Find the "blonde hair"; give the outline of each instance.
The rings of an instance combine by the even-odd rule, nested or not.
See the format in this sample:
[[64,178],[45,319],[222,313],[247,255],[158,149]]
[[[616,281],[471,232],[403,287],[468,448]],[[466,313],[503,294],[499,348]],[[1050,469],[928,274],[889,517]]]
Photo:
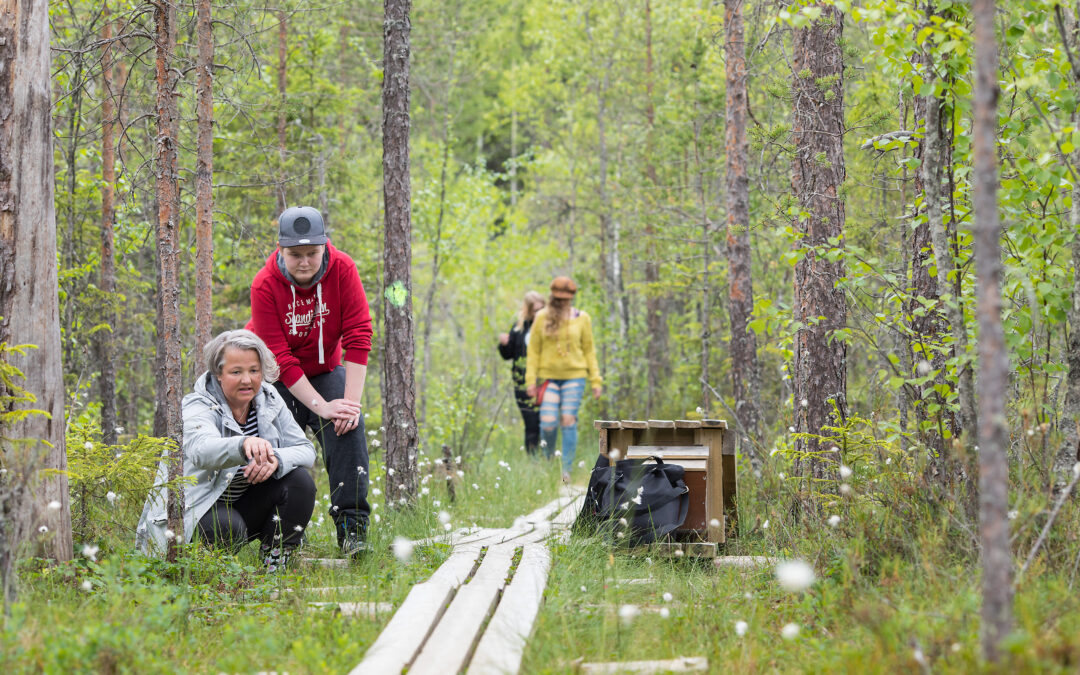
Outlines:
[[548,335],[553,335],[557,334],[564,319],[568,318],[570,309],[572,305],[572,298],[559,298],[552,295],[548,301],[548,311],[546,316],[545,331]]
[[541,294],[535,291],[531,290],[524,295],[522,308],[519,312],[516,327],[519,331],[523,329],[525,323],[534,320],[537,310],[533,309],[534,304],[539,301],[542,306],[546,305],[545,300]]

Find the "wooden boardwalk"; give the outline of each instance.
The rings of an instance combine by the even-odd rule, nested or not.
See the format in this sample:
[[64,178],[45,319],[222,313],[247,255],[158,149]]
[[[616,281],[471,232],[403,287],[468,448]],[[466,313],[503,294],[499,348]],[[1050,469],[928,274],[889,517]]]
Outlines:
[[407,668],[410,675],[441,675],[463,671],[482,675],[518,672],[525,646],[540,607],[551,561],[545,541],[552,536],[566,537],[584,499],[581,488],[566,488],[558,499],[515,521],[511,527],[503,529],[488,528],[437,537],[416,544],[447,541],[454,546],[451,555],[426,581],[415,585],[353,673],[368,675],[399,674]]

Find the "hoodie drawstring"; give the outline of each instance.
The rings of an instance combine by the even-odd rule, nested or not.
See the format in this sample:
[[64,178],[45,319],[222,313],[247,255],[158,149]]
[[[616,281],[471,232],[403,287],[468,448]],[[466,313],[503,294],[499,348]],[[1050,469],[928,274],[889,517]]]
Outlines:
[[296,296],[295,287],[290,284],[289,286],[292,294],[292,300],[290,306],[290,317],[289,326],[291,335],[297,335]]
[[[322,310],[323,305],[321,287],[321,281],[317,283],[317,304],[315,313],[319,320],[319,327],[320,329],[318,345],[319,353],[319,363],[324,365],[325,361],[324,353],[323,330],[324,318]],[[294,291],[294,298],[295,296],[295,289]]]

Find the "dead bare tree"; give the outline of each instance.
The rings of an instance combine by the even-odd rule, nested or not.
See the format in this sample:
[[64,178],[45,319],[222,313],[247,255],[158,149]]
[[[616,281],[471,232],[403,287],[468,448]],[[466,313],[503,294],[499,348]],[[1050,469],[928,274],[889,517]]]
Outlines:
[[202,350],[210,340],[212,331],[213,218],[213,75],[212,71],[214,49],[210,0],[197,0],[197,31],[198,53],[196,68],[197,72],[197,155],[195,175],[196,191],[196,243],[195,354],[193,363],[201,363]]

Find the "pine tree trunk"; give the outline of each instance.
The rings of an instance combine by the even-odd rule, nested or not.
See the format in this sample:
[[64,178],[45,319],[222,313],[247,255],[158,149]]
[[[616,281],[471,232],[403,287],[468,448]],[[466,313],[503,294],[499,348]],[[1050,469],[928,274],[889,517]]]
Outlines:
[[727,247],[729,267],[729,305],[731,338],[730,347],[736,420],[741,427],[739,437],[756,437],[760,415],[760,378],[758,369],[756,335],[748,327],[753,311],[753,292],[749,230],[749,182],[747,170],[749,148],[746,131],[747,107],[747,78],[742,10],[744,0],[725,0],[726,122],[726,185]]
[[645,217],[646,259],[644,263],[647,340],[646,344],[647,380],[646,416],[653,416],[652,411],[657,404],[664,377],[669,371],[670,365],[668,357],[668,329],[660,280],[660,272],[655,238],[656,232],[653,215],[656,211],[656,204],[663,188],[660,184],[654,159],[656,155],[654,93],[654,70],[652,40],[652,23],[651,0],[646,0],[645,10],[646,24],[646,119],[648,131],[645,172],[649,182],[649,212]]
[[[796,430],[801,433],[829,436],[823,428],[841,422],[846,414],[846,343],[835,334],[846,326],[846,298],[836,283],[844,274],[842,261],[829,261],[824,253],[843,244],[845,212],[841,191],[845,176],[843,145],[844,128],[842,27],[843,15],[832,5],[819,5],[822,18],[794,32],[792,93],[794,106],[792,132],[795,151],[792,167],[792,184],[799,208],[805,215],[794,222],[796,232],[802,235],[798,245],[809,249],[796,265],[794,283],[795,319],[801,323],[794,344],[794,389]],[[803,454],[797,458],[796,471],[798,475],[833,479],[839,456],[827,452],[834,444],[828,439],[797,438],[796,450]]]
[[[24,355],[11,354],[4,358],[25,376],[17,383],[37,398],[34,402],[13,407],[40,409],[49,415],[33,414],[0,429],[4,438],[31,439],[32,443],[3,445],[4,466],[14,468],[19,476],[0,476],[0,565],[7,597],[13,596],[12,578],[15,555],[22,536],[41,526],[49,529],[39,537],[43,555],[63,562],[72,558],[72,547],[65,440],[64,389],[62,372],[54,187],[49,18],[47,3],[22,0],[0,1],[0,318],[0,342],[36,345]],[[18,480],[28,489],[11,494],[6,491]],[[45,508],[52,500],[62,504],[58,511]],[[42,469],[54,470],[45,476],[36,472]]]
[[103,296],[102,309],[103,313],[102,322],[109,326],[108,330],[99,331],[97,335],[98,356],[101,369],[98,384],[102,407],[101,416],[102,435],[104,443],[111,445],[116,444],[118,422],[116,396],[115,336],[117,328],[117,315],[114,304],[115,282],[115,252],[114,241],[116,173],[115,168],[115,136],[114,131],[115,117],[113,69],[113,23],[107,5],[103,9],[104,21],[102,29],[103,50],[102,58],[102,205],[101,258],[100,285]]
[[197,74],[197,155],[195,176],[196,190],[196,250],[195,346],[192,371],[201,371],[203,348],[211,340],[212,324],[213,242],[212,235],[213,194],[212,190],[213,168],[213,76],[212,72],[214,48],[211,18],[211,0],[197,0],[197,25],[198,57],[196,66]]
[[384,412],[387,475],[385,495],[388,505],[396,504],[403,498],[410,503],[415,500],[418,484],[416,453],[418,446],[415,402],[415,347],[412,305],[411,262],[411,194],[409,144],[410,128],[410,22],[411,0],[384,0],[383,161],[385,218],[384,249],[384,329],[386,338],[383,352]]
[[287,125],[287,22],[286,13],[282,10],[278,12],[279,25],[278,30],[278,67],[277,71],[278,103],[277,129],[279,161],[279,173],[276,193],[277,201],[277,214],[282,213],[288,206],[288,201],[286,195],[286,171],[287,139],[286,133]]
[[[157,357],[158,380],[157,405],[164,423],[164,434],[173,444],[169,460],[169,477],[172,482],[183,476],[182,432],[180,403],[182,382],[179,301],[180,296],[178,221],[179,200],[177,158],[178,127],[177,92],[178,72],[172,64],[177,35],[175,6],[167,0],[158,0],[154,3],[156,58],[156,104],[157,126],[155,173],[157,205],[157,226],[156,239],[159,275]],[[169,528],[183,539],[184,494],[181,490],[169,490],[167,510]],[[170,560],[175,560],[180,544],[174,541],[167,552]]]
[[975,68],[973,140],[974,168],[973,176],[974,242],[977,284],[979,372],[977,382],[979,428],[978,433],[980,468],[979,499],[982,564],[982,652],[986,661],[993,663],[999,660],[1001,644],[1012,628],[1012,567],[1008,511],[1008,471],[1007,454],[1009,438],[1006,422],[1006,403],[1009,369],[1001,317],[1001,281],[1002,267],[999,245],[1001,231],[996,199],[997,181],[997,126],[998,62],[994,24],[995,0],[974,0],[971,7],[974,16]]

